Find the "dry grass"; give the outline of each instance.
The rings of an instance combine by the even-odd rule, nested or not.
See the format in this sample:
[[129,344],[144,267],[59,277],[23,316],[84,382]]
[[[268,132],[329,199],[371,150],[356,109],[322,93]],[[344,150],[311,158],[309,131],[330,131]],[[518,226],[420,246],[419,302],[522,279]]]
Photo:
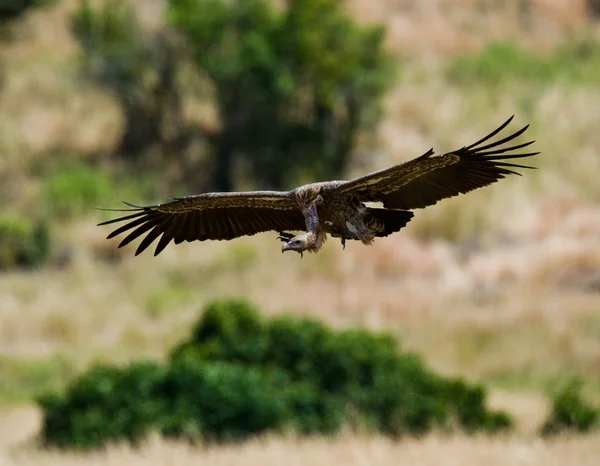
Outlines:
[[582,466],[597,465],[600,454],[600,434],[576,437],[561,437],[550,440],[542,440],[529,435],[502,437],[468,437],[460,434],[449,436],[432,434],[420,439],[406,439],[395,441],[380,437],[368,437],[347,433],[332,439],[317,438],[307,439],[268,437],[254,440],[243,444],[217,447],[195,446],[154,437],[137,449],[124,445],[113,445],[100,452],[84,454],[41,450],[25,440],[35,431],[39,420],[36,412],[29,408],[20,408],[7,411],[0,418],[0,464],[9,466],[94,465],[118,466],[123,465],[173,464],[234,465],[238,464],[275,465],[288,464],[297,465],[312,464],[316,466],[333,464],[362,465],[479,465],[555,465],[576,464]]
[[110,447],[104,452],[89,455],[42,452],[34,450],[21,451],[8,457],[7,464],[16,466],[77,465],[81,464],[115,466],[123,465],[172,464],[235,465],[303,465],[307,464],[318,465],[342,464],[349,465],[410,465],[419,466],[444,464],[449,466],[456,465],[552,465],[577,464],[581,466],[596,466],[600,455],[600,436],[593,436],[577,438],[563,438],[550,441],[513,439],[472,438],[460,436],[445,437],[429,436],[420,440],[412,439],[398,442],[376,437],[356,437],[349,435],[333,440],[320,439],[304,440],[272,438],[256,440],[244,445],[218,448],[200,448],[158,439],[149,442],[138,450],[123,446]]
[[[518,35],[520,43],[538,47],[546,47],[561,39],[565,35],[588,25],[590,21],[585,5],[585,0],[504,0],[500,1],[480,0],[349,0],[350,9],[363,21],[386,23],[389,29],[389,44],[392,49],[402,54],[437,57],[467,50],[474,50],[491,41],[511,39]],[[530,4],[530,9],[524,8],[526,4]]]
[[[92,217],[58,229],[59,244],[74,251],[74,261],[65,269],[47,269],[37,274],[17,272],[4,274],[0,286],[0,349],[5,356],[31,358],[62,353],[84,365],[97,358],[120,360],[142,355],[160,357],[168,347],[184,335],[205,301],[226,295],[243,295],[255,301],[268,312],[310,312],[338,325],[362,324],[375,328],[390,328],[402,336],[407,346],[425,353],[436,367],[483,376],[506,371],[586,369],[597,366],[597,321],[600,260],[597,236],[600,225],[600,186],[595,177],[600,169],[599,94],[595,88],[547,86],[541,89],[515,88],[498,95],[482,90],[451,87],[441,76],[442,63],[427,56],[443,56],[519,32],[524,43],[538,44],[568,35],[572,28],[588,24],[581,1],[533,1],[535,22],[524,26],[516,1],[490,2],[472,0],[380,1],[353,0],[349,6],[363,21],[386,20],[390,28],[390,42],[410,58],[404,79],[386,100],[387,115],[378,132],[379,151],[357,160],[356,173],[412,158],[432,145],[442,150],[458,147],[482,135],[514,112],[519,123],[532,122],[531,134],[543,155],[535,162],[542,170],[419,212],[404,233],[367,248],[351,245],[343,254],[338,244],[328,244],[320,255],[302,260],[277,254],[278,244],[267,235],[226,244],[184,245],[167,250],[161,258],[131,258],[131,249],[119,254]],[[1,50],[7,69],[0,101],[0,131],[4,157],[0,161],[0,186],[9,208],[30,212],[40,182],[29,175],[29,160],[61,144],[75,151],[108,149],[117,141],[120,129],[119,110],[109,96],[76,77],[78,46],[68,31],[68,16],[78,2],[65,0],[56,8],[34,12],[26,20],[19,40]],[[159,9],[155,0],[140,4],[145,23],[152,25]],[[116,205],[121,196],[117,193],[103,205]]]
[[[0,284],[0,356],[19,362],[61,354],[78,369],[98,360],[118,362],[144,356],[160,359],[189,330],[203,304],[216,297],[244,295],[270,314],[280,312],[309,313],[338,326],[359,325],[392,331],[401,337],[405,348],[416,350],[442,372],[464,375],[509,388],[511,392],[493,391],[490,403],[511,410],[519,420],[519,431],[506,439],[435,435],[398,442],[347,434],[333,440],[268,438],[225,448],[194,447],[153,438],[139,450],[115,445],[100,453],[81,455],[42,451],[32,445],[15,446],[36,432],[40,417],[32,407],[0,411],[0,465],[94,464],[281,463],[412,464],[598,464],[600,457],[599,435],[543,441],[532,435],[546,411],[545,404],[530,390],[548,389],[560,374],[581,373],[593,384],[592,397],[600,397],[600,206],[600,157],[600,93],[594,87],[518,87],[495,92],[449,86],[442,76],[441,58],[519,33],[519,43],[541,49],[588,25],[582,0],[532,0],[534,14],[528,19],[517,11],[518,1],[451,0],[352,0],[350,7],[363,21],[386,21],[390,29],[389,46],[407,58],[404,78],[386,100],[386,118],[378,130],[378,151],[357,159],[354,174],[417,156],[433,145],[438,150],[453,149],[478,138],[513,113],[519,124],[532,122],[531,133],[543,154],[535,163],[541,170],[419,212],[404,233],[379,241],[371,249],[351,243],[343,253],[338,242],[330,241],[318,256],[281,256],[274,233],[232,242],[173,246],[156,259],[148,253],[134,259],[132,247],[117,252],[93,216],[57,228],[58,249],[65,245],[74,253],[72,263],[36,272],[3,272]],[[56,9],[36,12],[26,20],[22,40],[1,49],[6,74],[0,100],[0,194],[11,209],[29,212],[40,184],[29,172],[30,162],[48,151],[67,147],[74,152],[111,149],[118,140],[121,129],[119,108],[107,93],[78,79],[76,68],[77,45],[68,32],[68,15],[77,1],[63,0]],[[158,2],[141,2],[145,23],[154,24]],[[117,193],[103,205],[115,207],[121,196]]]
[[371,249],[351,243],[344,252],[337,241],[330,241],[318,255],[303,258],[279,254],[275,236],[267,234],[230,243],[188,244],[172,247],[155,259],[150,253],[135,258],[131,247],[120,253],[117,265],[94,256],[106,232],[94,226],[95,219],[85,219],[63,235],[75,249],[73,264],[63,269],[51,268],[37,274],[22,272],[6,273],[0,283],[1,353],[15,357],[40,357],[61,353],[81,364],[97,358],[122,360],[140,356],[159,356],[186,334],[204,302],[221,296],[244,296],[254,301],[268,313],[286,312],[310,313],[339,326],[360,325],[397,332],[409,348],[423,352],[437,368],[485,377],[507,372],[579,370],[587,373],[597,367],[600,351],[598,333],[600,255],[596,246],[600,210],[588,205],[554,203],[525,217],[501,234],[490,235],[477,241],[455,242],[417,240],[408,233],[379,241]]

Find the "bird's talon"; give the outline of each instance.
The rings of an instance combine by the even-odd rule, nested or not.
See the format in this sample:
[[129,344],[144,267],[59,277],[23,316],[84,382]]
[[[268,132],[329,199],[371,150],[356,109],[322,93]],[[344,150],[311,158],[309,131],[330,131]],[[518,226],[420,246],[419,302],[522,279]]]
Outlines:
[[294,236],[293,234],[286,232],[280,232],[277,238],[279,240],[283,242],[289,242]]

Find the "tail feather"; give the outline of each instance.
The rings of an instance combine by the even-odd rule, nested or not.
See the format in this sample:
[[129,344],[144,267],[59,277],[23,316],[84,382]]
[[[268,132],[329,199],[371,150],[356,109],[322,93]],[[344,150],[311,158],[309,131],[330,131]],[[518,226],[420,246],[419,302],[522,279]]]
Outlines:
[[393,233],[397,232],[401,229],[406,226],[408,222],[412,219],[414,215],[412,211],[396,210],[391,210],[379,208],[372,208],[368,207],[366,212],[376,221],[383,226],[383,230],[377,232],[375,237],[385,237]]

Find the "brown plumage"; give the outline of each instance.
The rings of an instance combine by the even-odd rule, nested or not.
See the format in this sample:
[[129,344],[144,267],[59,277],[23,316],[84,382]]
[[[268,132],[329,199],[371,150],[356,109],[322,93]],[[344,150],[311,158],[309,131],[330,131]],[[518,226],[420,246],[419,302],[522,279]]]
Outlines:
[[[493,132],[471,145],[437,156],[430,150],[416,159],[348,181],[332,181],[308,184],[287,192],[269,191],[208,193],[176,198],[167,203],[143,207],[128,204],[132,209],[122,209],[127,215],[98,224],[105,225],[126,221],[124,225],[113,231],[108,239],[127,232],[119,247],[124,246],[139,237],[143,238],[136,251],[136,256],[158,239],[155,255],[159,254],[172,240],[176,245],[184,241],[225,240],[272,230],[279,232],[279,237],[283,242],[282,251],[315,252],[319,250],[328,234],[341,239],[344,246],[347,239],[359,240],[365,244],[371,244],[375,237],[383,237],[398,231],[408,223],[414,214],[408,210],[434,205],[440,200],[486,186],[510,174],[519,174],[513,168],[533,168],[506,161],[535,155],[539,152],[513,153],[530,145],[533,141],[512,145],[507,145],[525,132],[528,126],[497,141],[488,142],[511,122],[512,117]],[[383,209],[364,206],[368,202],[382,202]],[[296,237],[288,231],[306,231]]]

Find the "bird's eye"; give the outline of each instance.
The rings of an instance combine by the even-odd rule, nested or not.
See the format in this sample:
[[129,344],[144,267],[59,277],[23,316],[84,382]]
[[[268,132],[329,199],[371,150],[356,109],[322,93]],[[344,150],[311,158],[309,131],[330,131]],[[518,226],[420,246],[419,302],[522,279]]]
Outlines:
[[292,243],[295,245],[300,245],[301,243],[301,241],[300,240],[296,240]]

